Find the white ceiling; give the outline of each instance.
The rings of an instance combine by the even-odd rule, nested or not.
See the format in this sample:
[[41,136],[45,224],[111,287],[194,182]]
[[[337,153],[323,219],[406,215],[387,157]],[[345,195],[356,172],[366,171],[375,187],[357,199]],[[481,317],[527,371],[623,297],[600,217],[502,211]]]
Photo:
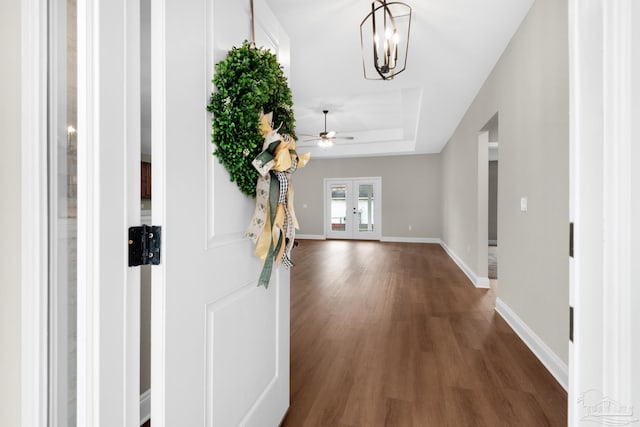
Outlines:
[[327,128],[356,138],[352,141],[338,141],[333,147],[326,149],[300,144],[315,157],[365,156],[440,152],[448,140],[528,11],[534,0],[403,0],[413,8],[407,70],[391,81],[372,81],[363,79],[359,26],[361,21],[371,9],[371,2],[366,0],[268,0],[270,7],[288,32],[291,42],[291,87],[293,94],[297,134],[318,134],[324,127],[322,110],[329,109]]

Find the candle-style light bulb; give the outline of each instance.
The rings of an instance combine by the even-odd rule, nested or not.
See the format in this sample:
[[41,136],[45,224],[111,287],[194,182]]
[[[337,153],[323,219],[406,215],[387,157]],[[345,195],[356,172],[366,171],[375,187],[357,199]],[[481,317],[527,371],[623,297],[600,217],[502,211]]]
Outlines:
[[399,34],[398,34],[397,30],[394,30],[394,33],[392,37],[393,43],[393,49],[392,58],[391,62],[392,64],[391,68],[395,68],[397,61],[397,54],[399,38]]
[[386,40],[390,40],[392,37],[392,31],[390,27],[387,27],[385,30],[385,38]]

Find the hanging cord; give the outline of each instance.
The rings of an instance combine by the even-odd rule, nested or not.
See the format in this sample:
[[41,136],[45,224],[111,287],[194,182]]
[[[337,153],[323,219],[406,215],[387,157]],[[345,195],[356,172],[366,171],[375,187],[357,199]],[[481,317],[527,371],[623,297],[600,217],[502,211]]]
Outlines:
[[252,43],[254,47],[256,46],[255,39],[255,26],[254,7],[254,0],[250,0],[251,8],[251,33]]

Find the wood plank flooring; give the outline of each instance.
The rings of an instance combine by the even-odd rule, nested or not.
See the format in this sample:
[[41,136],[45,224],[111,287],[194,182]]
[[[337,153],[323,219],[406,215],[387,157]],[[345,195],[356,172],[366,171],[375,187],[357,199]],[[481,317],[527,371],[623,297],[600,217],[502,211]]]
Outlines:
[[439,245],[387,243],[356,241],[305,241],[295,249],[291,283],[291,404],[283,426],[560,426],[566,425],[567,394],[495,311],[495,286],[490,290],[476,289],[450,259]]

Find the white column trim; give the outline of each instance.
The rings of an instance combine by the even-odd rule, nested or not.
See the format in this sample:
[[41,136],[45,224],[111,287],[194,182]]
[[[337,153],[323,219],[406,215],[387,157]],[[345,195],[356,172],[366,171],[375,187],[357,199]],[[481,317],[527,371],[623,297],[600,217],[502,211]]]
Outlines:
[[22,107],[21,114],[22,144],[21,177],[22,241],[21,264],[22,286],[21,319],[22,328],[21,361],[21,421],[23,427],[43,427],[47,426],[48,388],[48,345],[47,341],[48,309],[48,213],[47,192],[48,172],[47,151],[47,107],[48,103],[47,84],[48,25],[46,0],[23,0],[21,12],[22,72]]
[[617,399],[630,402],[632,385],[630,372],[634,369],[631,359],[631,344],[633,337],[631,333],[631,297],[632,287],[630,270],[631,228],[631,163],[631,96],[632,91],[631,70],[631,1],[627,0],[607,1],[603,16],[604,26],[603,75],[604,93],[603,184],[604,188],[603,197],[604,240],[603,245],[603,282],[608,284],[604,297],[604,339],[603,378],[605,393],[610,390]]
[[579,399],[583,394],[592,391],[630,410],[632,414],[612,413],[618,422],[628,424],[637,421],[640,404],[640,386],[633,364],[640,348],[637,339],[639,328],[634,308],[640,304],[640,295],[633,289],[638,279],[638,268],[633,264],[632,251],[637,249],[640,235],[632,220],[632,203],[637,200],[638,182],[633,180],[632,162],[637,162],[639,129],[631,120],[638,114],[638,93],[640,61],[640,42],[638,38],[640,10],[635,0],[569,0],[570,73],[571,193],[570,217],[574,225],[574,257],[570,262],[570,303],[574,308],[574,342],[570,344],[569,426],[576,426],[590,420],[589,412],[594,408]]

